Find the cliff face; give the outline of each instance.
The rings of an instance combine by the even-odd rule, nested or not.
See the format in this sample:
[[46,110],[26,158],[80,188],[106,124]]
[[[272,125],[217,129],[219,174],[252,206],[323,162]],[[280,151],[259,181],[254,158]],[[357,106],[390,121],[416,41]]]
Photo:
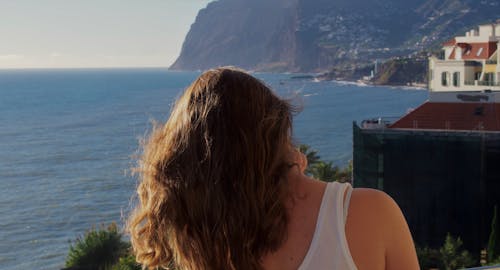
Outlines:
[[372,80],[374,84],[385,85],[406,85],[416,83],[423,84],[427,84],[427,68],[428,64],[426,60],[420,59],[406,58],[401,59],[394,59],[387,62],[381,65],[378,73]]
[[[420,84],[418,85],[423,85],[427,84],[427,69],[428,63],[426,59],[421,57],[417,58],[411,57],[413,58],[395,58],[383,63],[378,63],[378,71],[374,77],[365,82],[377,85],[385,85],[402,86]],[[371,74],[375,67],[372,63],[367,65],[363,65],[339,68],[335,67],[317,77],[317,79],[324,80],[337,80],[356,81]]]
[[185,40],[182,49],[181,54],[171,68],[192,70],[201,69],[224,65],[234,65],[249,69],[266,69],[289,70],[294,68],[295,42],[294,32],[296,21],[296,5],[295,1],[279,0],[221,0],[211,3],[200,11]]
[[247,69],[273,71],[324,71],[345,66],[360,65],[372,62],[376,59],[387,59],[394,56],[404,56],[434,46],[479,24],[493,21],[500,17],[497,11],[500,7],[498,0],[414,0],[410,1],[392,0],[219,0],[209,4],[206,8],[200,11],[184,42],[181,54],[171,68],[176,69],[195,70],[224,65],[236,65]]

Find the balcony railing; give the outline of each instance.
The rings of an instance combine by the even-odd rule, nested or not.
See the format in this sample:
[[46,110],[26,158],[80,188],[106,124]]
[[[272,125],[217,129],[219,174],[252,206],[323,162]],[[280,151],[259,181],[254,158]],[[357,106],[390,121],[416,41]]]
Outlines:
[[478,81],[478,85],[481,86],[500,86],[500,82],[486,81]]
[[363,120],[361,123],[361,127],[367,129],[380,129],[385,128],[396,122],[401,117],[378,117],[380,118],[375,118]]
[[500,86],[500,82],[487,81],[467,80],[464,83],[464,85],[471,86]]

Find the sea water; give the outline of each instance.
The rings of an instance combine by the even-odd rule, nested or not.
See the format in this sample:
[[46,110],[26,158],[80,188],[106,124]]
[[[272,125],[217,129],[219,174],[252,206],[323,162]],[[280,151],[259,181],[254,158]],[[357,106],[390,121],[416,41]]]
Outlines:
[[[58,269],[63,267],[71,241],[92,227],[113,222],[123,225],[124,217],[130,209],[130,200],[137,182],[130,172],[130,168],[134,166],[134,155],[138,149],[138,142],[151,128],[151,120],[164,121],[168,118],[172,103],[199,73],[195,72],[173,72],[163,69],[63,69],[59,70],[0,70],[0,269]],[[296,142],[310,145],[325,160],[333,161],[336,165],[345,166],[352,157],[352,123],[369,118],[398,117],[422,103],[428,96],[424,90],[367,86],[338,82],[315,82],[311,80],[295,79],[289,74],[263,74],[255,74],[283,97],[290,99],[303,110],[294,118],[294,138]]]

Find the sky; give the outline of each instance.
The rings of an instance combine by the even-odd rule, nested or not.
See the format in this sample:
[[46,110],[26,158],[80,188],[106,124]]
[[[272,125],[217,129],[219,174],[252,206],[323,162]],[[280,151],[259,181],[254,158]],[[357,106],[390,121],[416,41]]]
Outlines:
[[0,0],[0,69],[19,68],[75,68],[98,67],[168,67],[173,63],[179,54],[185,37],[199,10],[205,7],[212,0],[48,0]]

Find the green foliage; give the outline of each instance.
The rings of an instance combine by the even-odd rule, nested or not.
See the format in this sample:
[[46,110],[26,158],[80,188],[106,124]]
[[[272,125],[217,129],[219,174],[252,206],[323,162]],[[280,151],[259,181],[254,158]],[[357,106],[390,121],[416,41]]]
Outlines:
[[119,258],[119,261],[110,269],[113,270],[140,270],[142,269],[141,265],[137,263],[134,256],[132,255],[127,255],[129,256]]
[[416,249],[419,262],[421,269],[425,270],[430,269],[453,270],[468,267],[474,266],[475,262],[470,253],[462,248],[463,241],[459,238],[454,238],[449,234],[448,234],[443,245],[439,250],[426,247],[424,248],[417,247]]
[[116,224],[113,223],[106,228],[103,225],[99,230],[94,228],[89,231],[82,237],[78,237],[75,242],[70,247],[69,253],[66,260],[66,267],[76,269],[108,269],[118,262],[120,257],[127,255],[130,247],[129,243],[122,240],[122,236],[118,229]]
[[338,167],[334,166],[333,165],[331,161],[329,162],[320,161],[315,164],[311,166],[311,173],[314,178],[322,180],[322,181],[331,182],[335,181],[339,171]]
[[320,159],[320,157],[316,151],[311,149],[309,145],[300,145],[299,149],[306,157],[308,162],[308,166],[305,171],[306,174],[311,176],[317,179],[328,182],[336,181],[343,182],[349,182],[351,178],[352,172],[352,162],[349,162],[348,167],[342,169],[335,165],[330,161],[327,162]]
[[417,247],[416,250],[419,263],[421,269],[442,269],[443,267],[440,254],[438,250],[427,248],[429,247],[421,248]]
[[490,261],[487,261],[489,262],[485,265],[490,266],[499,266],[500,264],[500,256],[497,257],[497,258]]
[[460,268],[468,267],[473,266],[475,262],[469,252],[465,250],[462,250],[462,246],[463,242],[459,237],[455,239],[449,234],[448,234],[443,245],[439,250],[444,269],[449,270],[454,270]]
[[373,80],[374,84],[400,85],[404,85],[415,82],[424,83],[427,81],[427,62],[420,59],[414,58],[396,58],[387,61],[380,66],[379,71]]
[[500,235],[498,231],[499,229],[499,224],[497,218],[497,206],[496,204],[493,211],[493,215],[491,223],[491,229],[488,243],[487,254],[488,258],[488,262],[494,262],[496,258],[500,259]]
[[353,170],[353,167],[352,160],[350,160],[347,167],[339,169],[337,176],[337,181],[342,182],[351,182]]

